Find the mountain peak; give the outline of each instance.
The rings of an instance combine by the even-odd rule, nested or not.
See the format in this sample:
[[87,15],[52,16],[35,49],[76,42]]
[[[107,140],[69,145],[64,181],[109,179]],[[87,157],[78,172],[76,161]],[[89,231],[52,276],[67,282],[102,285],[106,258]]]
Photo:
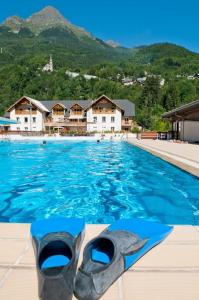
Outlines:
[[36,27],[36,31],[41,31],[46,27],[61,25],[68,25],[69,23],[61,14],[57,9],[51,6],[47,6],[40,11],[36,13],[35,13],[26,20],[26,21],[34,27]]
[[35,13],[27,19],[29,20],[35,17],[36,16],[42,16],[49,19],[52,18],[56,18],[63,21],[67,21],[66,20],[58,10],[52,6],[47,6],[45,7],[41,10],[40,11]]
[[60,14],[60,12],[54,7],[49,5],[49,6],[44,7],[41,11],[44,11],[48,13],[55,14],[53,13]]
[[7,26],[13,30],[13,32],[18,32],[23,25],[24,24],[24,20],[21,18],[17,16],[11,16],[13,17],[9,17],[5,20],[4,25]]
[[37,35],[44,31],[48,29],[59,27],[65,28],[69,30],[74,33],[77,37],[81,38],[86,36],[90,38],[93,38],[91,34],[86,31],[85,29],[74,25],[69,22],[55,7],[51,6],[46,6],[41,10],[31,15],[29,18],[25,19],[15,16],[9,18],[2,24],[8,26],[13,32],[18,33],[23,27],[30,29],[33,33]]

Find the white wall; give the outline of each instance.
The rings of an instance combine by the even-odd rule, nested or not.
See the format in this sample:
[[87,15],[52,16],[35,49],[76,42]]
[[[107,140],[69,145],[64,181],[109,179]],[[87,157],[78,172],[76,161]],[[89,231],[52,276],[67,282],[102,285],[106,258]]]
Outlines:
[[[114,127],[114,131],[121,131],[121,112],[120,110],[116,108],[115,113],[111,114],[93,114],[92,109],[91,107],[87,112],[87,123],[88,121],[87,130],[89,132],[97,131],[98,132],[111,131],[111,128]],[[104,117],[106,118],[106,122],[104,123],[102,122],[102,118]],[[113,117],[115,118],[115,122],[111,122],[111,117]],[[94,117],[97,117],[97,121],[96,123],[92,123],[94,122]],[[92,124],[89,124],[90,123]]]
[[[189,121],[185,121],[184,124],[184,140],[188,141],[193,142],[199,141],[199,122],[195,121],[197,122]],[[181,123],[181,126],[180,131],[181,139],[183,139],[183,127]]]
[[[15,110],[14,108],[10,113],[10,119],[17,120],[17,116],[19,119],[20,124],[12,125],[10,125],[10,130],[13,131],[35,131],[42,131],[44,128],[44,120],[43,113],[38,110],[35,112],[37,112],[36,114],[32,114],[30,122],[30,114],[16,115]],[[34,124],[33,121],[34,116],[36,118],[36,122]],[[25,122],[25,118],[28,118],[28,122],[26,124]]]

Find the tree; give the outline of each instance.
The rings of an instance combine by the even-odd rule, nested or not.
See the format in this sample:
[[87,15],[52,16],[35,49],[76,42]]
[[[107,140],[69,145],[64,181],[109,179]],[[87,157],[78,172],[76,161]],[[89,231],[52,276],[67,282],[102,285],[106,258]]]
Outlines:
[[147,107],[151,107],[154,105],[158,104],[160,100],[161,92],[160,87],[160,83],[159,78],[155,77],[148,77],[146,81],[145,82],[142,96],[143,102],[143,104]]
[[166,92],[163,99],[163,106],[166,110],[170,110],[175,108],[179,106],[180,104],[180,93],[177,85],[173,82],[169,82]]

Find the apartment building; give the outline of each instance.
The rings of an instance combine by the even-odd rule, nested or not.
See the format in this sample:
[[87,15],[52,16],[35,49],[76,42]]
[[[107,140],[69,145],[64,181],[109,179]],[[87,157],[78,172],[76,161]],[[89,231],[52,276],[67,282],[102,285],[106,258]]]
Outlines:
[[115,99],[113,100],[103,94],[102,96],[95,100],[51,100],[41,101],[24,96],[15,102],[7,111],[9,113],[10,119],[15,120],[19,123],[10,126],[9,130],[14,131],[31,131],[60,132],[60,131],[67,132],[75,131],[82,132],[103,132],[112,131],[110,132],[123,131],[130,132],[134,123],[135,111],[135,104],[126,99],[122,100]]

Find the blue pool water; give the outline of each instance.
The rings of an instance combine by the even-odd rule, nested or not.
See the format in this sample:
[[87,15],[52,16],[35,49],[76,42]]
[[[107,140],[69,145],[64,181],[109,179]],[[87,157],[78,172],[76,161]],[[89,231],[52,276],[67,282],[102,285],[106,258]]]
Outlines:
[[83,217],[89,223],[110,223],[120,218],[139,217],[172,224],[190,224],[199,225],[199,180],[185,172],[138,148],[124,142],[70,142],[49,142],[45,145],[41,145],[41,142],[0,142],[0,222],[31,222],[37,219],[47,218],[52,216]]

